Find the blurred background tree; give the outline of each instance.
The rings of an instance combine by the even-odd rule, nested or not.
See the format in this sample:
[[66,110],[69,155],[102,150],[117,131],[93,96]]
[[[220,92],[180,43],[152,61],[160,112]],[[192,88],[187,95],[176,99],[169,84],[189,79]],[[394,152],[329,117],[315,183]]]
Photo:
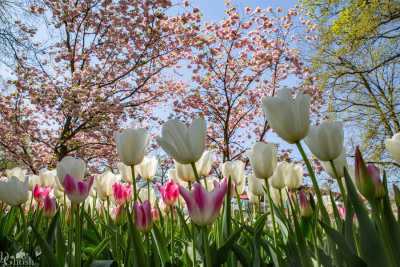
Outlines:
[[315,72],[320,77],[319,85],[324,91],[335,112],[346,122],[349,145],[361,144],[368,158],[381,164],[390,165],[394,164],[384,152],[384,140],[400,131],[399,106],[400,91],[398,89],[400,75],[399,71],[400,49],[400,1],[382,0],[374,0],[370,1],[360,0],[337,1],[333,0],[321,0],[315,1],[303,0],[302,4],[311,20],[317,27],[319,37],[315,45],[317,51],[312,59]]

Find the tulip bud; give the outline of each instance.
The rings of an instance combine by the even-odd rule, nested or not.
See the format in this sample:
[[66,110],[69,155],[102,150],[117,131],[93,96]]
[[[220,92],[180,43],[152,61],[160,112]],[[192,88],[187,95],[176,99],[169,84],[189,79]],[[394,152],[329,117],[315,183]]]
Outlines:
[[66,156],[68,157],[64,157],[61,161],[57,163],[57,176],[60,183],[62,186],[64,183],[64,179],[66,175],[69,175],[78,180],[82,180],[84,177],[86,170],[86,166],[85,162],[81,159],[72,157],[70,156]]
[[274,145],[261,142],[258,142],[253,145],[252,149],[248,152],[248,156],[254,173],[257,178],[264,179],[271,177],[273,173],[277,163],[276,154],[276,150]]
[[264,194],[264,189],[263,187],[265,183],[263,179],[256,178],[253,174],[247,177],[248,181],[248,188],[252,195],[259,196],[263,196]]
[[43,206],[43,203],[46,197],[48,196],[52,189],[49,187],[42,187],[37,184],[36,184],[32,192],[33,194],[34,199],[36,200],[40,208],[41,207]]
[[310,203],[305,194],[303,190],[300,190],[299,194],[300,208],[300,212],[302,217],[307,218],[311,216],[313,212],[312,208],[311,207]]
[[355,156],[355,178],[358,189],[363,196],[369,200],[383,197],[385,194],[385,189],[380,179],[380,174],[379,170],[375,165],[371,164],[366,165],[363,159],[360,151],[357,146]]
[[297,189],[302,185],[303,179],[303,170],[302,166],[298,164],[288,163],[287,164],[284,170],[285,179],[285,183],[288,189],[293,189],[291,190]]
[[231,177],[232,182],[238,185],[239,184],[240,185],[243,183],[244,179],[244,171],[245,165],[242,161],[236,160],[232,161],[228,161],[224,162],[221,166],[221,170],[223,177],[227,178]]
[[338,206],[338,211],[339,215],[342,220],[345,220],[346,216],[346,209],[343,205],[339,205],[341,206]]
[[70,201],[74,204],[78,204],[84,201],[88,196],[92,186],[94,180],[94,176],[90,176],[86,181],[76,179],[76,178],[68,174],[67,174],[64,179],[64,183],[63,184],[65,192]]
[[151,181],[155,175],[157,170],[158,161],[156,157],[144,157],[143,161],[137,166],[138,172],[142,178],[148,181]]
[[169,180],[169,181],[159,188],[162,198],[165,204],[169,206],[174,205],[177,200],[179,196],[179,186],[173,180]]
[[279,162],[276,167],[273,174],[269,180],[272,187],[276,189],[282,189],[286,186],[285,183],[286,175],[288,175],[288,171],[287,170],[289,167],[287,162]]
[[125,184],[118,182],[117,182],[112,185],[114,201],[119,205],[123,205],[131,198],[132,192],[132,188],[130,184]]
[[179,162],[175,161],[175,164],[176,174],[179,179],[185,182],[192,182],[196,181],[196,179],[192,166],[189,164],[180,164]]
[[97,196],[102,200],[106,200],[113,195],[113,190],[112,188],[113,184],[117,182],[118,180],[117,176],[112,173],[112,171],[108,170],[107,171],[99,175],[97,175],[94,181],[94,188],[97,193]]
[[388,139],[386,139],[385,144],[386,149],[390,152],[391,156],[396,162],[400,163],[400,132],[398,133],[396,133],[392,138]]
[[113,207],[110,215],[113,221],[117,223],[119,223],[122,218],[122,217],[124,213],[124,206],[122,205],[118,205],[114,207]]
[[28,178],[26,177],[24,182],[22,182],[16,177],[12,176],[12,177],[6,180],[0,180],[0,200],[11,206],[18,206],[24,203],[28,200],[29,193],[28,192],[29,187],[28,184]]
[[320,125],[311,127],[306,138],[305,137],[305,142],[311,151],[319,160],[324,161],[330,161],[335,159],[339,157],[343,149],[343,142],[344,138],[343,127],[341,122],[333,121],[323,121]]
[[276,96],[272,97],[263,97],[262,102],[264,113],[272,129],[283,139],[289,143],[293,144],[303,139],[307,135],[309,128],[309,118],[310,96],[298,93],[295,99],[292,98],[289,89],[282,89],[278,91]]
[[162,127],[162,136],[157,138],[158,143],[167,154],[181,164],[189,164],[197,162],[201,157],[205,148],[206,126],[204,118],[200,118],[193,120],[193,124],[188,127],[183,123],[177,120],[168,120]]
[[150,202],[146,200],[142,204],[138,202],[137,201],[134,205],[135,219],[135,223],[137,230],[144,232],[147,232],[151,229],[152,225],[152,219],[151,206]]
[[160,218],[160,216],[158,208],[154,207],[151,209],[151,213],[152,221],[154,222],[159,220]]
[[211,151],[204,151],[203,155],[201,157],[196,163],[196,168],[198,172],[199,176],[208,176],[211,170],[213,161],[213,152]]
[[214,182],[214,189],[212,192],[208,192],[202,185],[196,182],[193,186],[193,188],[191,192],[179,185],[179,191],[182,196],[186,202],[189,214],[191,218],[192,222],[198,225],[203,226],[212,224],[219,215],[223,200],[227,190],[227,181],[225,178],[222,183]]
[[46,195],[43,201],[43,215],[48,218],[53,217],[56,212],[57,207],[56,203],[56,199],[53,197],[48,196],[50,195]]
[[118,157],[125,165],[129,166],[133,166],[141,163],[144,157],[146,147],[149,141],[149,137],[145,129],[140,128],[138,129],[125,129],[115,135],[115,140],[117,148]]

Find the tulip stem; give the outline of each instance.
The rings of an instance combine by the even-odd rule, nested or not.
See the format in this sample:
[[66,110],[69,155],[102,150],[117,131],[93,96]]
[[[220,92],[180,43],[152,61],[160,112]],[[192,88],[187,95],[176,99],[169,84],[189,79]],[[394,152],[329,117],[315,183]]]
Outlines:
[[335,165],[333,161],[334,160],[330,160],[330,164],[332,168],[337,181],[339,186],[340,192],[342,196],[342,200],[345,201],[346,193],[343,183],[341,176],[340,178],[339,176]]
[[[72,240],[74,232],[74,227],[73,227],[69,227],[68,236],[68,249],[69,261],[69,265],[67,266],[73,266],[73,259],[72,244]],[[74,206],[72,203],[70,210],[70,221],[72,225],[73,226],[74,222]],[[67,212],[68,213],[68,208],[67,210],[65,205],[64,207]],[[67,217],[68,215],[67,213]]]
[[235,190],[237,202],[238,206],[239,214],[241,220],[242,226],[244,223],[244,218],[243,216],[241,203],[240,196],[237,189],[237,186],[235,186]]
[[204,258],[203,263],[205,267],[210,267],[212,266],[212,262],[209,245],[208,240],[208,231],[207,226],[204,226],[202,230],[203,243],[204,249]]
[[195,226],[192,222],[192,243],[193,241],[192,245],[193,261],[193,267],[196,267],[197,266],[196,255],[196,250],[195,246],[196,242],[195,243],[196,235],[195,230]]
[[132,181],[133,189],[134,199],[134,203],[138,202],[137,201],[137,196],[136,181],[135,174],[134,165],[131,165]]
[[200,183],[200,177],[199,177],[195,163],[192,162],[191,164],[195,177],[197,182]]
[[81,230],[80,211],[80,205],[78,204],[76,204],[75,209],[76,214],[75,219],[76,230],[75,245],[75,266],[80,267],[81,265]]
[[329,222],[329,216],[323,203],[321,192],[319,188],[317,180],[313,169],[301,144],[299,140],[297,143],[296,141],[296,145],[305,163],[310,177],[312,181],[313,187],[315,191],[317,198],[319,207],[320,207],[323,219],[327,222]]
[[269,205],[270,212],[273,226],[273,232],[274,244],[276,248],[276,225],[274,212],[273,203],[271,196],[270,191],[268,180],[266,177],[265,182],[265,186],[267,193]]
[[27,225],[26,219],[23,207],[20,205],[19,204],[19,209],[21,214],[23,229],[24,236],[23,241],[23,247],[25,250],[26,241],[25,243],[27,236],[28,238]]
[[174,230],[173,213],[173,207],[171,204],[170,209],[170,227],[171,233],[170,231],[171,247],[171,262],[173,265],[173,258],[174,260],[173,253],[174,249],[173,238]]

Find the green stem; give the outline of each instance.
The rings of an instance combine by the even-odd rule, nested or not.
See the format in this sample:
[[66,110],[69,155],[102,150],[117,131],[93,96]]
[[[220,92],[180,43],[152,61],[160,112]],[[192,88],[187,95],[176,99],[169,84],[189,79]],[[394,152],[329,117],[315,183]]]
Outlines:
[[138,198],[137,194],[136,183],[135,174],[134,165],[131,165],[132,181],[133,189],[134,199],[134,203],[138,202],[137,201],[137,196]]
[[241,220],[242,226],[244,223],[244,218],[242,210],[241,202],[239,192],[238,194],[237,186],[235,186],[235,190],[237,202],[239,211],[239,215]]
[[[69,227],[68,226],[69,231],[68,232],[68,248],[69,262],[69,266],[73,266],[74,261],[73,260],[72,242],[73,237],[75,230],[74,232],[74,227]],[[70,222],[72,226],[74,225],[74,206],[75,205],[71,204],[70,218]],[[65,206],[64,206],[65,208],[67,207]],[[66,210],[67,212],[67,209]]]
[[147,199],[150,203],[150,182],[148,179],[147,184]]
[[265,180],[265,185],[267,193],[269,205],[270,213],[271,213],[271,217],[273,225],[273,231],[274,245],[276,248],[276,225],[274,213],[273,202],[271,197],[269,185],[267,177]]
[[192,243],[193,241],[192,245],[193,261],[193,267],[196,267],[197,265],[196,255],[196,251],[195,244],[196,244],[195,240],[196,236],[195,230],[195,226],[192,222]]
[[324,220],[324,221],[330,223],[329,218],[329,216],[323,203],[322,196],[321,192],[318,185],[314,170],[313,169],[300,142],[299,140],[297,143],[296,141],[296,145],[305,163],[310,177],[312,181],[313,187],[315,191],[317,197],[318,203],[319,208],[321,209],[322,216]]
[[75,215],[76,223],[76,227],[75,246],[75,265],[76,267],[80,267],[81,265],[81,230],[82,224],[81,226],[80,211],[80,206],[78,203],[76,206],[76,217]]
[[170,231],[171,248],[171,262],[173,265],[173,260],[174,256],[173,258],[174,244],[173,240],[174,228],[174,224],[173,211],[173,207],[171,204],[170,209],[170,227],[171,233]]
[[23,207],[20,204],[19,209],[21,214],[23,229],[23,247],[25,250],[26,246],[26,238],[28,237],[27,233],[28,235],[27,228],[27,223],[26,218]]
[[212,265],[212,261],[209,244],[208,241],[208,231],[207,226],[204,226],[202,230],[203,243],[204,249],[204,258],[203,262],[205,267],[211,267]]
[[342,196],[342,200],[345,201],[346,196],[346,192],[343,184],[342,177],[338,177],[340,176],[338,175],[336,167],[332,159],[330,162],[330,163],[339,186],[340,192]]
[[191,163],[192,168],[197,182],[200,183],[200,177],[199,177],[195,163]]

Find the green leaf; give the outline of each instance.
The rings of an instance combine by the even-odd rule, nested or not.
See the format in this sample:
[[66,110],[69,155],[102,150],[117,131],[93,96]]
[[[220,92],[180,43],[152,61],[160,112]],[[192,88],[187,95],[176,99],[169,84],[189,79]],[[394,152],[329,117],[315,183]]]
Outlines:
[[218,266],[225,262],[233,246],[240,236],[243,229],[239,228],[226,239],[217,250],[214,254],[213,261],[214,265]]
[[101,241],[97,246],[90,250],[89,258],[86,263],[85,265],[88,266],[90,266],[95,258],[99,257],[104,250],[105,249],[109,246],[109,242],[111,239],[111,237],[107,237]]
[[151,230],[153,242],[156,246],[158,254],[162,264],[162,266],[165,266],[169,261],[170,256],[169,255],[167,248],[166,242],[163,236],[156,225],[153,225],[152,232]]
[[42,238],[34,225],[31,225],[32,229],[32,231],[43,253],[41,257],[45,257],[45,261],[43,261],[49,265],[47,266],[59,266],[55,256],[51,248],[47,242]]
[[127,209],[128,224],[129,234],[129,239],[132,245],[133,245],[134,253],[134,266],[143,267],[141,266],[146,266],[145,257],[145,253],[143,247],[143,241],[132,220],[132,216],[128,208]]
[[191,239],[191,233],[185,219],[181,209],[177,208],[176,209],[177,213],[179,218],[181,222],[181,224],[183,227],[184,232],[186,236],[186,238]]
[[249,252],[244,248],[236,244],[233,244],[232,249],[233,252],[236,257],[243,267],[244,266],[251,266],[251,259],[250,257],[251,253]]
[[52,247],[53,244],[56,236],[56,232],[57,228],[59,225],[59,210],[58,210],[52,219],[50,224],[49,227],[47,234],[47,243]]

